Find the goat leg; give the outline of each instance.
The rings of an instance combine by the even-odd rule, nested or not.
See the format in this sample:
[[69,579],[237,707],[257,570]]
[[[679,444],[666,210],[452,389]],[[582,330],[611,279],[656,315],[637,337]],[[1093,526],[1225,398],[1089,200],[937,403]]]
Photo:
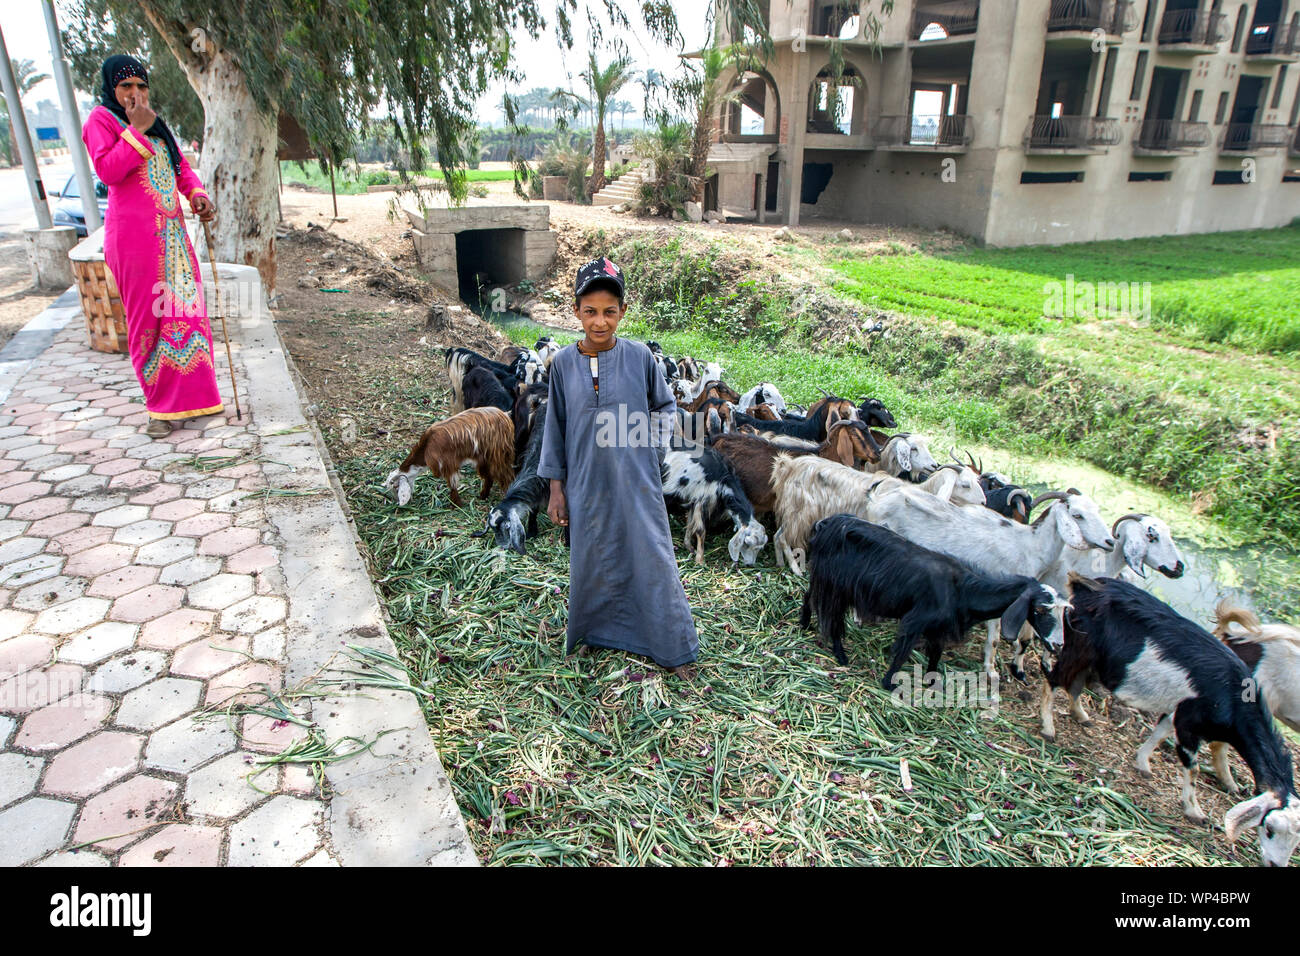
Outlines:
[[1049,741],[1055,741],[1056,733],[1052,708],[1053,688],[1051,681],[1044,674],[1044,679],[1041,685],[1039,706],[1042,737]]
[[1152,777],[1152,772],[1150,766],[1150,759],[1156,748],[1174,732],[1173,719],[1173,714],[1165,714],[1161,718],[1146,741],[1142,744],[1137,753],[1135,763],[1137,769],[1142,776],[1148,778]]
[[1181,801],[1186,817],[1194,823],[1199,824],[1205,823],[1208,817],[1198,805],[1195,789],[1195,781],[1197,773],[1197,766],[1195,756],[1195,750],[1190,750],[1180,741],[1177,750],[1182,765],[1180,777],[1181,781]]
[[1239,794],[1240,790],[1232,775],[1228,759],[1228,745],[1221,741],[1210,742],[1210,748],[1213,770],[1226,792],[1233,795]]

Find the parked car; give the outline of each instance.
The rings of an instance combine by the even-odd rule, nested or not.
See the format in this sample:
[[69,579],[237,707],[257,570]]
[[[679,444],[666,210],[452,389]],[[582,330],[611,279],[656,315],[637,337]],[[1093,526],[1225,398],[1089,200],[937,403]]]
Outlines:
[[[54,226],[73,226],[76,230],[78,237],[84,237],[88,235],[78,181],[75,174],[69,177],[62,190],[50,194],[59,200],[55,207],[53,220]],[[106,186],[95,177],[94,184],[95,192],[99,207],[101,222],[106,217],[108,202],[108,191]]]

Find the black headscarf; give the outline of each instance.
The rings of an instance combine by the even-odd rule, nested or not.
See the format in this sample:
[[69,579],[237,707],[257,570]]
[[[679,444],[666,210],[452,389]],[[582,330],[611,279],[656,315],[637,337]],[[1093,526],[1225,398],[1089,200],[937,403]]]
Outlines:
[[[101,68],[102,89],[100,103],[129,125],[129,120],[124,106],[118,102],[115,92],[116,85],[129,77],[137,77],[148,85],[147,71],[139,61],[132,57],[124,55],[115,55],[108,58]],[[172,133],[161,117],[157,117],[145,134],[160,137],[165,143],[175,174],[179,177],[181,157],[180,150]]]

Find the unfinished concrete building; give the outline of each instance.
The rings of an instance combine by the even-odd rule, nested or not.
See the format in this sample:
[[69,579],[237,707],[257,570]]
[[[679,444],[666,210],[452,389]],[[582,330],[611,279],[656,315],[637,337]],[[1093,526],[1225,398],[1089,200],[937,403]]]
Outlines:
[[[767,21],[776,52],[761,69],[726,78],[736,95],[721,108],[707,200],[726,214],[794,225],[811,218],[948,228],[994,245],[1008,246],[1280,226],[1300,216],[1300,0],[897,0],[891,15],[881,13],[879,0],[767,0]],[[715,0],[717,44],[733,43],[727,0]],[[842,73],[832,70],[832,43],[842,53]],[[872,11],[883,24],[877,37],[868,35]]]

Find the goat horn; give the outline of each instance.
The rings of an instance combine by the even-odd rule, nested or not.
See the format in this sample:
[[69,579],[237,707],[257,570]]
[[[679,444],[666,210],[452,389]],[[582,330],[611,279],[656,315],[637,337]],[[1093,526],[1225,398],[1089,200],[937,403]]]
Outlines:
[[1031,512],[1044,502],[1052,500],[1068,500],[1069,495],[1067,492],[1055,491],[1049,491],[1033,499],[1030,505]]
[[823,395],[826,399],[830,399],[834,397],[831,393],[824,388],[825,387],[818,386],[818,389]]
[[1113,537],[1117,535],[1117,529],[1120,523],[1130,519],[1140,521],[1147,516],[1143,514],[1134,513],[1130,513],[1122,516],[1115,520],[1112,526],[1111,531]]

